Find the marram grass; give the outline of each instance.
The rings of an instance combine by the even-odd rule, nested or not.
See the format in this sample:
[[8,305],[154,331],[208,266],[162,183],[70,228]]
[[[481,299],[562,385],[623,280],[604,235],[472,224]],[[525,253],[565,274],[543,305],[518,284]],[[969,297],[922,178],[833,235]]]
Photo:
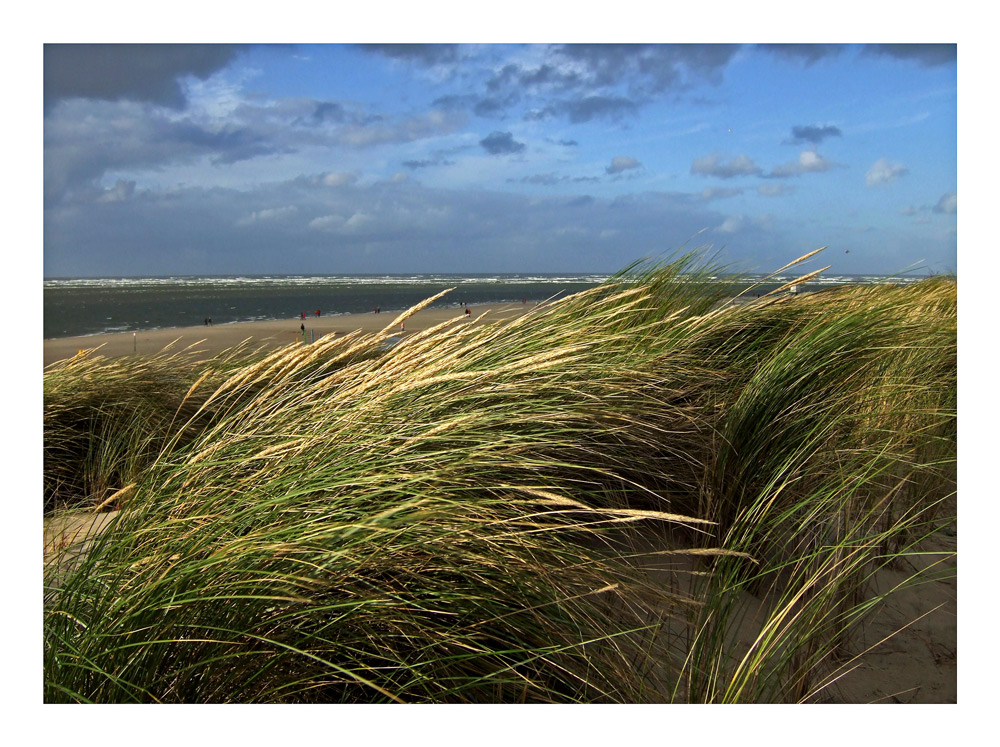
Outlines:
[[[91,356],[46,369],[46,508],[84,506],[120,509],[120,514],[83,554],[62,554],[47,565],[45,600],[45,700],[51,702],[715,702],[801,701],[819,698],[845,658],[850,631],[873,605],[865,590],[870,576],[953,516],[955,441],[955,285],[944,278],[910,286],[857,288],[731,306],[729,288],[708,279],[718,271],[687,256],[668,263],[630,268],[599,288],[539,307],[513,320],[446,323],[386,348],[388,333],[327,338],[267,354],[241,350],[205,363],[167,357],[107,360]],[[740,601],[751,591],[762,601],[751,622],[753,641],[736,643],[732,632],[749,614]],[[642,569],[641,554],[671,563],[676,582],[656,581]]]

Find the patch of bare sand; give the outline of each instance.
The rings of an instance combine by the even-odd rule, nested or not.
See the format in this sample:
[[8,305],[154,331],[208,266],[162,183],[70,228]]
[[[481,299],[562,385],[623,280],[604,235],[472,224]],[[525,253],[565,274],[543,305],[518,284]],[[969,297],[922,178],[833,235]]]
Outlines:
[[90,509],[78,509],[54,514],[43,519],[43,561],[46,565],[58,558],[62,559],[79,557],[88,550],[94,538],[104,531],[119,514],[118,510],[96,513]]
[[928,539],[894,568],[886,568],[876,574],[870,592],[871,596],[891,591],[915,572],[925,570],[936,564],[933,572],[938,576],[950,569],[950,578],[934,579],[895,591],[875,609],[873,615],[859,627],[852,639],[852,646],[858,653],[875,646],[859,660],[856,669],[828,688],[831,702],[848,703],[957,703],[957,560],[954,554],[957,548],[957,538],[953,529],[946,529]]
[[[849,704],[892,703],[937,704],[957,703],[957,608],[956,537],[953,525],[928,538],[897,564],[877,571],[865,593],[868,601],[892,591],[853,629],[842,661],[851,660],[844,673],[807,702]],[[633,566],[643,569],[652,587],[676,595],[678,600],[694,598],[696,577],[708,568],[699,558],[669,551],[683,545],[663,529],[620,533],[608,540],[617,553],[630,552]],[[766,619],[768,600],[744,591],[737,600],[726,644],[734,656],[742,656],[752,645]],[[688,620],[672,609],[661,611],[660,644],[682,661],[693,632]],[[925,582],[900,586],[917,572],[930,569]],[[829,673],[817,673],[817,677],[827,677]],[[662,683],[656,687],[666,693]]]

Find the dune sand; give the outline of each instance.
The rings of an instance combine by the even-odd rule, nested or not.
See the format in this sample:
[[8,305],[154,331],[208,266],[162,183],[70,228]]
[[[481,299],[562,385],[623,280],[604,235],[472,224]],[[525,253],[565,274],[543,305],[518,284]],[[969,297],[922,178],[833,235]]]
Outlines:
[[[236,323],[93,335],[44,340],[44,365],[75,356],[78,351],[98,348],[101,355],[113,357],[135,354],[155,354],[171,343],[173,350],[180,350],[192,345],[207,358],[251,338],[255,346],[277,347],[304,341],[310,342],[328,334],[346,334],[357,330],[376,332],[391,325],[401,311],[330,316],[307,316],[304,320],[298,317],[282,320]],[[405,335],[421,331],[446,320],[466,316],[463,306],[422,310],[405,321],[405,331],[397,324],[392,327],[393,335]],[[524,304],[470,305],[470,320],[512,318],[535,306],[530,303]],[[305,324],[305,337],[300,328]]]

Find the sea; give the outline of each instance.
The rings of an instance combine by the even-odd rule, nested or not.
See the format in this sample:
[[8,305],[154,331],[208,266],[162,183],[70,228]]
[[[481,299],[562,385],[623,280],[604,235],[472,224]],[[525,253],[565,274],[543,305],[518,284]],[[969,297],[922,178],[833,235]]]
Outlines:
[[[44,339],[203,325],[208,318],[216,325],[250,321],[291,319],[320,310],[323,315],[371,313],[378,307],[383,313],[402,311],[448,288],[455,289],[434,303],[431,308],[457,307],[462,304],[533,303],[550,300],[590,288],[607,280],[610,276],[597,274],[491,274],[469,275],[424,274],[416,275],[279,275],[185,276],[136,278],[44,278],[43,305]],[[851,283],[876,283],[890,280],[879,276],[841,276],[822,277],[799,288],[804,291]],[[772,277],[752,291],[762,294],[792,279],[788,277]],[[746,283],[761,280],[754,276],[744,276],[733,286],[735,295]],[[918,278],[892,278],[892,282],[910,282]]]

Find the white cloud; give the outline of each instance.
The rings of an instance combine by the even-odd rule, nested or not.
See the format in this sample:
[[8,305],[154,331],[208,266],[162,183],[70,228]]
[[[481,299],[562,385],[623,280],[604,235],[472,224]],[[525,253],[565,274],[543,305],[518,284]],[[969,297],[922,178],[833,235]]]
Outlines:
[[741,214],[726,217],[721,225],[718,226],[716,230],[721,233],[735,233],[745,228],[748,224],[748,220],[746,216]]
[[893,182],[900,177],[908,173],[908,168],[902,164],[898,163],[894,163],[885,158],[881,158],[873,164],[866,175],[866,185],[870,187],[882,184],[888,184]]
[[763,184],[757,187],[757,194],[766,197],[775,197],[785,194],[794,190],[795,189],[784,184]]
[[331,133],[334,141],[348,146],[363,147],[395,143],[403,143],[434,138],[454,133],[464,125],[464,116],[456,114],[449,115],[436,110],[432,110],[423,115],[416,115],[398,120],[379,119],[357,123],[351,123],[340,126]]
[[799,158],[799,164],[803,171],[808,172],[819,172],[828,170],[832,164],[814,151],[807,150],[801,152]]
[[245,226],[252,225],[258,222],[276,220],[294,215],[299,209],[295,206],[285,206],[276,208],[269,208],[253,212],[237,221],[236,225],[241,226]]
[[351,217],[344,222],[344,228],[354,232],[363,230],[374,222],[374,218],[371,214],[363,212],[355,212]]
[[710,187],[702,190],[701,194],[701,198],[706,201],[717,199],[722,199],[737,196],[743,193],[742,189],[735,188],[731,189],[726,188]]
[[119,202],[127,200],[133,195],[136,185],[135,181],[118,180],[114,187],[107,190],[98,198],[97,202]]
[[833,168],[834,164],[823,157],[813,150],[804,150],[799,155],[798,160],[774,168],[770,175],[778,177],[798,176],[805,173],[819,173],[827,171]]
[[344,225],[345,221],[343,217],[335,214],[331,214],[315,218],[309,222],[308,226],[313,229],[327,231],[334,231],[340,228]]
[[324,173],[321,179],[321,183],[325,186],[336,187],[345,186],[356,183],[358,179],[358,175],[352,172],[350,173]]
[[631,169],[641,168],[642,164],[637,159],[626,156],[617,156],[612,159],[611,165],[605,169],[607,174],[618,174]]
[[950,192],[943,195],[933,209],[935,213],[953,214],[957,214],[957,193]]
[[751,158],[742,153],[725,164],[719,154],[713,154],[693,160],[691,167],[691,173],[722,178],[730,178],[738,176],[757,175],[761,174],[761,169],[755,164]]

